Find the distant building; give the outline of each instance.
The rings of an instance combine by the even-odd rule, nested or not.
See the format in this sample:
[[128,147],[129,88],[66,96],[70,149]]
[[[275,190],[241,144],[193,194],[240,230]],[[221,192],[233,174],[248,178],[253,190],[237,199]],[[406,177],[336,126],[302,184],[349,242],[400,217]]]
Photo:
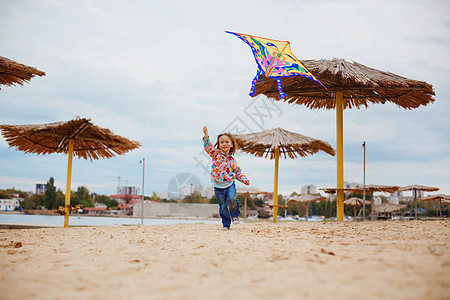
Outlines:
[[107,205],[103,203],[97,202],[95,202],[94,205],[95,208],[101,209],[105,209],[105,210],[107,209]]
[[421,190],[417,190],[416,193],[416,198],[423,198],[424,196],[424,192],[426,191]]
[[211,198],[214,194],[214,188],[210,186],[202,186],[202,197]]
[[12,211],[16,209],[18,207],[20,207],[20,204],[23,199],[21,198],[14,198],[10,199],[0,199],[0,211]]
[[389,197],[387,199],[390,203],[397,204],[399,204],[399,200],[400,201],[404,199],[402,191],[397,191],[393,193],[390,193]]
[[158,197],[161,199],[170,200],[175,200],[177,199],[176,195],[170,192],[166,191],[167,192],[163,192],[159,194],[158,193]]
[[139,195],[139,188],[138,188],[134,186],[120,186],[122,187],[117,187],[117,194],[122,195]]
[[41,194],[45,193],[46,189],[46,184],[42,184],[38,183],[37,185],[36,183],[36,194]]
[[314,185],[306,185],[301,187],[301,194],[303,195],[316,194],[317,192],[317,187]]
[[373,199],[374,205],[381,205],[382,203],[382,198],[378,196],[373,196]]
[[210,198],[214,195],[214,191],[213,187],[208,186],[204,186],[197,184],[191,184],[189,185],[184,185],[179,188],[179,198],[182,199],[185,197],[190,195],[196,192],[200,193],[202,197]]

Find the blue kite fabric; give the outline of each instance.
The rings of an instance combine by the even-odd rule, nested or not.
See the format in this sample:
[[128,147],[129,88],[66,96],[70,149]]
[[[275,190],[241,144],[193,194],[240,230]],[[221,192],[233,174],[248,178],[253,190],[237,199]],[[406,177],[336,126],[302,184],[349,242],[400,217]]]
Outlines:
[[301,76],[306,77],[319,83],[322,87],[327,88],[312,74],[306,68],[294,55],[291,51],[289,41],[280,41],[227,31],[225,32],[227,33],[235,35],[249,45],[251,49],[258,67],[256,75],[252,81],[252,87],[250,92],[250,96],[253,96],[255,92],[255,85],[260,76],[264,73],[266,77],[274,78],[277,82],[280,99],[287,95],[282,90],[281,77]]

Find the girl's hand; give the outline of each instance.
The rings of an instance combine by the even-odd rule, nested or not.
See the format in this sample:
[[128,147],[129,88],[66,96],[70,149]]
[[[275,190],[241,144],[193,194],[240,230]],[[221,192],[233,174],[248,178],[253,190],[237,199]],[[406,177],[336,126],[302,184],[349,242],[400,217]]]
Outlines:
[[205,127],[204,125],[203,130],[205,137],[208,137],[208,131],[206,125]]
[[248,186],[249,184],[250,186],[250,181],[249,180],[245,180],[243,183]]

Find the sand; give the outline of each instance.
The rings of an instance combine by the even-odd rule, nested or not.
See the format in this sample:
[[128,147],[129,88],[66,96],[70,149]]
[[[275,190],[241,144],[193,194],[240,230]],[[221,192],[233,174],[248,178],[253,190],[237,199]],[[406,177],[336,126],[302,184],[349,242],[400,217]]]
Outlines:
[[274,224],[270,222],[242,223],[232,227],[231,231],[223,231],[216,224],[191,224],[152,226],[104,226],[0,230],[0,299],[247,299],[450,299],[450,221],[378,221],[374,222],[295,222]]

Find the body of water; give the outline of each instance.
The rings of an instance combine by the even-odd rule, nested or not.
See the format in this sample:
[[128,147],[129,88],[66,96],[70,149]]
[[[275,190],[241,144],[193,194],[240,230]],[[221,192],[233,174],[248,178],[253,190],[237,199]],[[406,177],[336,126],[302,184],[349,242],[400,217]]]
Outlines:
[[[64,216],[44,215],[34,215],[12,214],[0,214],[0,224],[15,225],[64,226]],[[141,218],[102,217],[98,216],[81,216],[75,215],[69,217],[69,226],[97,226],[120,225],[141,225]],[[174,219],[159,219],[143,218],[143,225],[161,225],[184,224],[197,223],[220,224],[220,220],[196,220]]]

